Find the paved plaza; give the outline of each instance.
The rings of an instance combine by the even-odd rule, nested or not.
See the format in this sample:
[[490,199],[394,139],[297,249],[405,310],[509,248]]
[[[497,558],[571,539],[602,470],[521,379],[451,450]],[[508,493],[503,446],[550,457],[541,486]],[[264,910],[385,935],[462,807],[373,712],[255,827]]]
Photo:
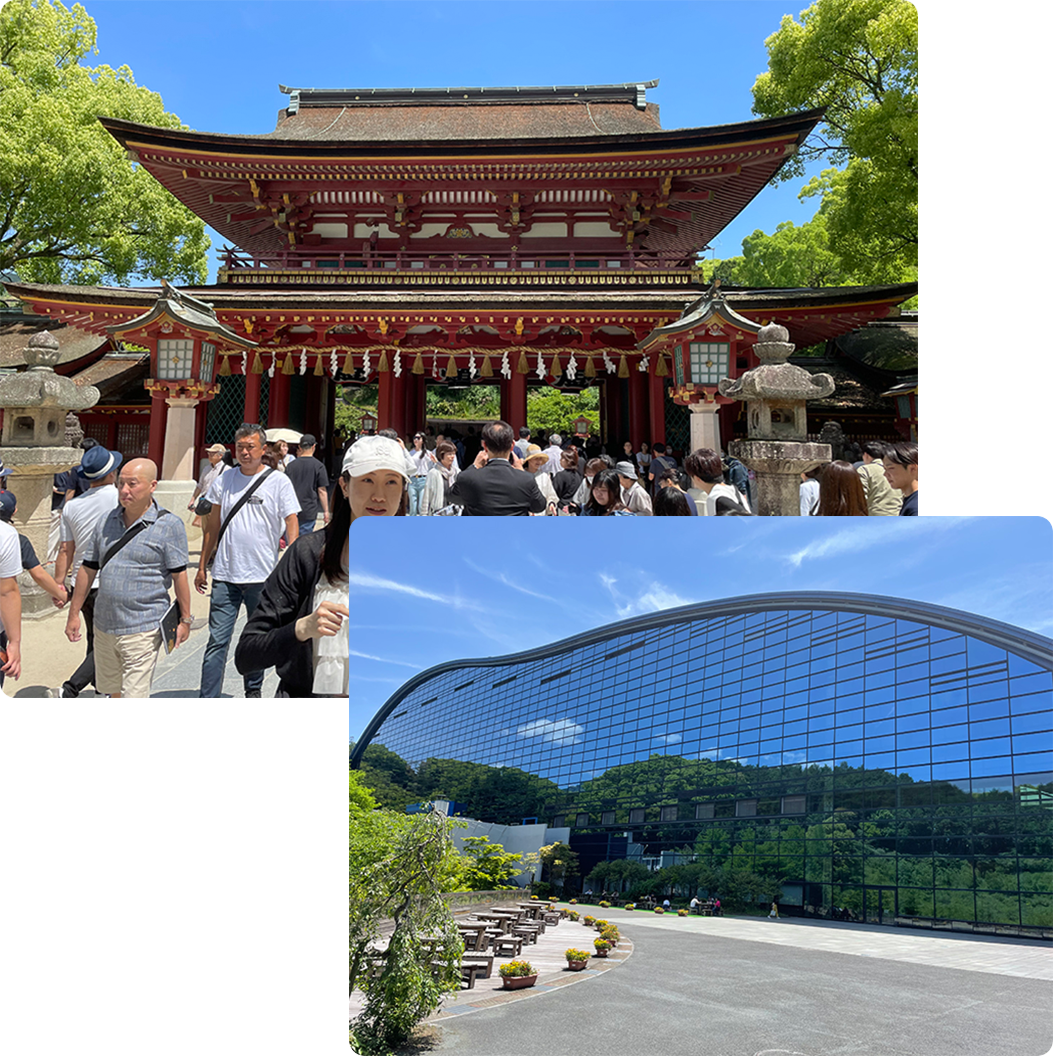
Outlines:
[[[1048,944],[990,937],[947,935],[888,927],[767,918],[684,918],[610,909],[603,912],[632,943],[632,957],[584,985],[524,992],[533,997],[487,1005],[463,990],[457,1000],[459,1014],[440,1013],[430,1021],[442,1031],[433,1051],[462,1056],[535,1056],[540,1052],[594,1056],[681,1056],[1046,1056],[1053,1040],[1053,967]],[[579,926],[565,922],[557,929],[560,945],[582,944],[577,937],[591,934]]]

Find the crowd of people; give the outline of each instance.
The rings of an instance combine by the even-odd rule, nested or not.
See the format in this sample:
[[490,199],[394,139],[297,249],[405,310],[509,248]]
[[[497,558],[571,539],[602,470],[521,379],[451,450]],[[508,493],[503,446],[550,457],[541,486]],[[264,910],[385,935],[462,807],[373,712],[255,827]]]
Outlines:
[[[679,463],[663,443],[641,444],[638,452],[628,440],[612,455],[594,438],[575,436],[565,440],[558,434],[534,438],[528,428],[520,428],[518,437],[507,423],[494,421],[462,438],[419,431],[406,444],[392,430],[383,431],[406,448],[408,481],[406,515],[750,516],[756,513],[756,479],[744,464],[724,451],[702,448],[691,452]],[[821,516],[884,516],[917,514],[918,471],[916,443],[869,441],[857,452],[848,447],[841,458],[801,474],[800,514]]]
[[[235,646],[235,663],[246,697],[259,697],[266,669],[276,668],[279,697],[346,696],[348,691],[348,555],[350,522],[358,517],[404,513],[408,476],[404,446],[387,437],[363,437],[349,446],[333,482],[316,454],[316,438],[303,434],[294,455],[285,444],[269,443],[262,427],[244,423],[235,433],[232,453],[222,444],[210,445],[189,507],[204,534],[192,585],[209,599],[208,640],[204,650],[198,691],[201,697],[219,697],[237,619],[243,607],[248,620]],[[55,577],[43,568],[28,540],[10,523],[18,502],[12,490],[0,491],[0,678],[21,673],[21,599],[16,576],[24,568],[66,613],[65,635],[71,642],[85,642],[85,657],[51,696],[76,698],[91,686],[103,696],[148,697],[160,651],[181,648],[192,630],[189,546],[184,519],[157,505],[157,465],[145,457],[128,460],[96,443],[83,442],[81,464],[54,479]]]

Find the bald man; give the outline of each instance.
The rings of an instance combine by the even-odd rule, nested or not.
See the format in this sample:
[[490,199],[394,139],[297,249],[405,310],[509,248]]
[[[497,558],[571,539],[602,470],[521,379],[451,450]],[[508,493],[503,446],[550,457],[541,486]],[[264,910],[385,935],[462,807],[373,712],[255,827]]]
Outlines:
[[100,693],[115,697],[148,697],[161,640],[160,622],[171,605],[169,591],[173,586],[180,619],[172,647],[177,647],[187,639],[191,624],[187,537],[182,519],[159,507],[153,497],[157,482],[157,467],[150,459],[134,459],[122,466],[117,481],[118,505],[99,523],[79,571],[65,631],[71,641],[80,640],[80,609],[96,576],[99,582],[94,614],[94,645],[96,685]]

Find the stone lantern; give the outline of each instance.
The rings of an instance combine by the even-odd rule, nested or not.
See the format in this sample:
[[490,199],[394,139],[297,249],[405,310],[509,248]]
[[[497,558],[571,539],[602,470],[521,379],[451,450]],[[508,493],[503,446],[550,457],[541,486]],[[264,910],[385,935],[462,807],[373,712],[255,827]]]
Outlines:
[[158,465],[160,477],[156,495],[160,504],[182,514],[193,491],[196,472],[195,429],[199,408],[220,391],[216,378],[217,353],[226,348],[245,352],[257,344],[236,334],[221,324],[211,305],[191,296],[162,280],[162,294],[148,312],[127,322],[107,328],[114,337],[149,349],[151,375],[144,384],[152,397],[149,452]]
[[828,374],[813,375],[786,361],[796,346],[789,342],[787,329],[775,323],[760,328],[754,350],[760,364],[737,379],[725,378],[718,383],[721,396],[747,402],[747,439],[729,443],[729,452],[755,471],[758,482],[756,512],[762,515],[798,515],[800,474],[831,459],[830,445],[807,442],[806,400],[826,397],[834,391],[834,382]]
[[[47,560],[54,474],[65,471],[80,461],[80,451],[66,443],[67,411],[84,411],[99,402],[100,392],[93,386],[78,386],[69,378],[56,374],[54,367],[59,357],[59,342],[47,331],[32,335],[23,354],[29,369],[0,379],[0,406],[3,410],[3,426],[0,438],[5,465],[12,470],[7,486],[17,496],[18,510],[13,523],[29,539],[38,555]],[[23,612],[29,616],[51,612],[50,598],[24,575],[20,587],[23,598]]]

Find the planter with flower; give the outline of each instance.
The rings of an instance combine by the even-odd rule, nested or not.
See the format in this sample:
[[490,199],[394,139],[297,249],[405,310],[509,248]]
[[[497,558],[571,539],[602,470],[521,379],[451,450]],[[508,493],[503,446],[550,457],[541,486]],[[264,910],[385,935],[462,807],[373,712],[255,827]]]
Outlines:
[[590,955],[587,951],[573,948],[569,948],[565,952],[569,970],[575,971],[579,971],[587,967]]
[[664,914],[665,910],[660,906],[656,906],[654,909],[654,913],[660,915]]
[[612,946],[616,946],[620,938],[620,934],[616,926],[609,925],[600,932],[600,937],[610,942]]
[[625,904],[624,909],[627,911],[634,911],[636,907],[636,903],[630,902]]
[[612,944],[603,938],[599,938],[594,941],[594,946],[596,950],[596,956],[601,957],[607,957]]
[[590,915],[586,915],[582,920],[583,926],[590,927],[595,924],[596,918]]
[[572,910],[568,912],[569,919],[573,922],[579,921],[580,913],[576,911]]
[[500,966],[499,971],[503,981],[504,989],[519,989],[533,986],[536,982],[538,975],[537,970],[525,960],[514,960]]
[[594,923],[595,929],[600,932],[609,924],[609,921],[601,919],[596,919]]
[[610,908],[611,904],[609,901],[601,900],[598,904],[600,907],[605,909]]
[[572,906],[578,904],[578,900],[576,898],[572,898],[569,902]]
[[689,915],[689,910],[681,908],[677,910],[677,915],[681,917],[685,917]]

